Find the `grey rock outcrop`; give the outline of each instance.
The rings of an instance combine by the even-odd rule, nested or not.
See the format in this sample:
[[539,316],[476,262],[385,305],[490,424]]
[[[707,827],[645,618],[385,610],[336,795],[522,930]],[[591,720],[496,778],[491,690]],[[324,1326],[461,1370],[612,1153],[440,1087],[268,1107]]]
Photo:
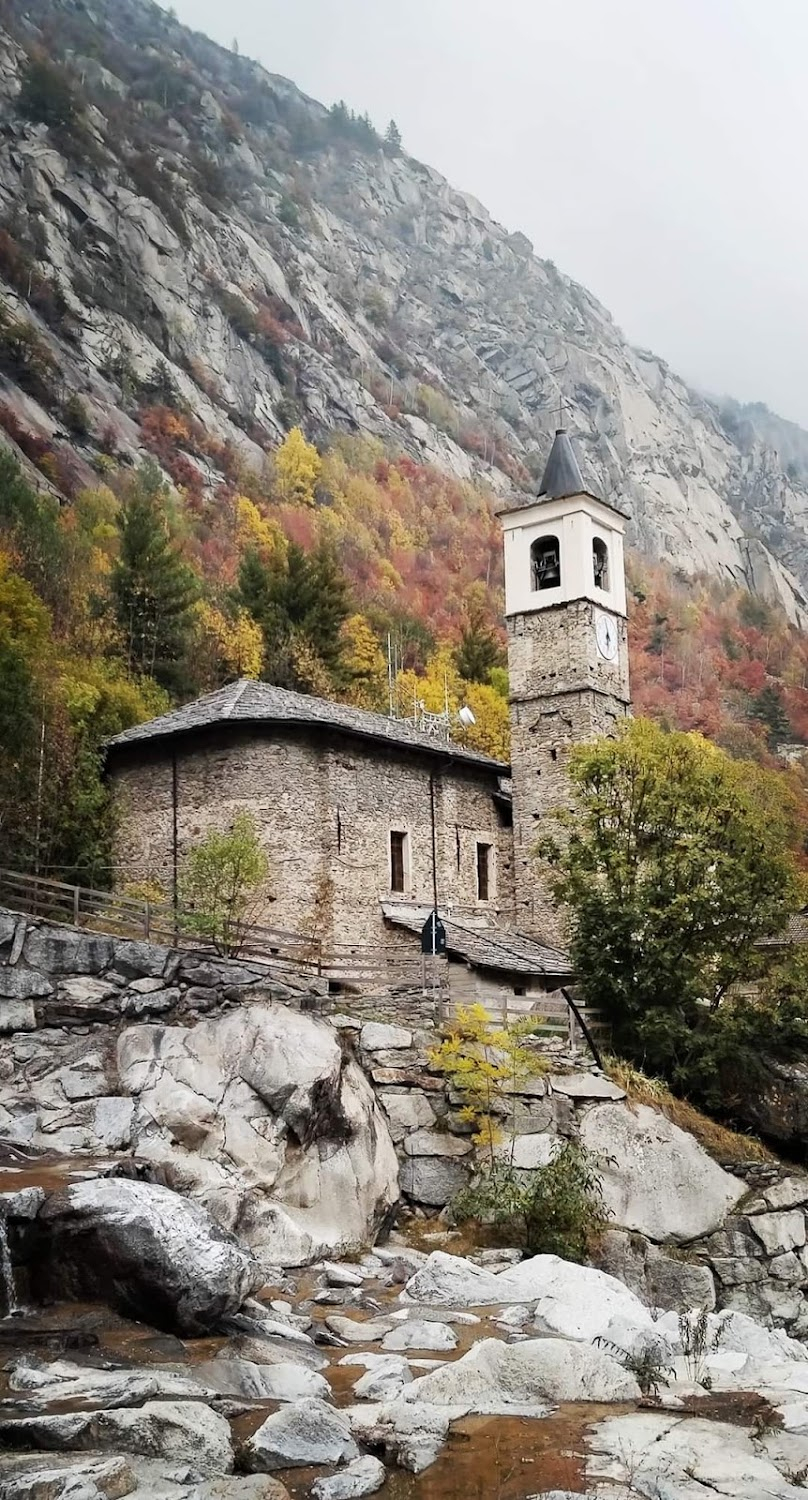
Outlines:
[[0,1443],[20,1448],[110,1451],[164,1459],[186,1464],[193,1474],[214,1476],[229,1473],[233,1466],[233,1452],[229,1426],[226,1420],[201,1403],[190,1401],[154,1401],[135,1408],[90,1411],[60,1415],[46,1415],[0,1420]]
[[260,1286],[264,1277],[258,1264],[229,1233],[220,1229],[202,1207],[161,1186],[118,1178],[107,1178],[77,1183],[50,1195],[36,1217],[30,1250],[32,1283],[37,1297],[113,1300],[121,1310],[178,1333],[197,1334],[212,1330],[223,1317],[238,1310],[248,1295]]
[[[337,1031],[316,1016],[297,1009],[291,985],[270,980],[263,968],[127,940],[9,917],[8,938],[0,947],[0,983],[23,971],[30,1000],[1,1002],[24,1010],[7,1017],[10,1033],[0,1037],[0,1136],[23,1147],[104,1159],[114,1152],[137,1157],[141,1170],[200,1202],[224,1229],[235,1230],[268,1268],[364,1247],[398,1199],[398,1165],[383,1113],[357,1063],[341,1047]],[[159,1022],[133,1013],[132,1001],[159,1009]]]
[[617,1103],[604,1103],[587,1110],[581,1122],[581,1140],[599,1161],[605,1201],[616,1226],[641,1233],[654,1241],[689,1241],[717,1229],[745,1191],[744,1184],[718,1166],[693,1137],[665,1118],[660,1112],[641,1104],[629,1108]]

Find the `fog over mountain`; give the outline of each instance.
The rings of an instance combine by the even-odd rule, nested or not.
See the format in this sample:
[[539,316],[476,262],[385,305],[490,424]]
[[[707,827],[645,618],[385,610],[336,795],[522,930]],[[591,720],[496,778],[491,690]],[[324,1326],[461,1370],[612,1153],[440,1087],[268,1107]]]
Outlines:
[[808,44],[808,9],[797,0],[763,8],[754,0],[669,0],[650,6],[642,0],[571,0],[564,6],[529,0],[414,0],[405,8],[358,0],[237,0],[223,8],[212,0],[177,0],[180,19],[247,53],[327,103],[342,97],[382,125],[394,115],[409,151],[479,198],[509,229],[527,232],[539,252],[588,287],[611,311],[632,341],[652,348],[698,386],[747,401],[761,400],[784,416],[808,425],[808,305],[802,251],[808,231],[808,202],[799,187],[808,114],[802,67]]

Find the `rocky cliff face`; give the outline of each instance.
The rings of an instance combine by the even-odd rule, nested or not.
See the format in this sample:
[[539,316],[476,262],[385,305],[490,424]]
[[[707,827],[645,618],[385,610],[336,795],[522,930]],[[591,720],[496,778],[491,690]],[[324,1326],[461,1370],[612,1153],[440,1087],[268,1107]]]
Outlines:
[[[480,477],[500,496],[531,483],[563,401],[591,483],[622,499],[636,545],[684,570],[746,583],[802,619],[808,572],[808,437],[767,413],[712,403],[693,392],[655,355],[631,348],[599,302],[536,255],[524,235],[507,233],[472,196],[455,190],[430,167],[388,150],[357,122],[334,116],[285,81],[195,35],[146,0],[44,0],[33,16],[20,0],[7,0],[0,40],[0,216],[12,239],[0,246],[0,287],[7,313],[34,328],[40,343],[40,371],[6,350],[0,394],[6,431],[30,454],[32,433],[61,454],[75,481],[91,477],[100,450],[135,458],[143,401],[176,391],[232,459],[259,466],[265,448],[297,420],[318,439],[333,429],[368,434],[465,477]],[[76,91],[77,115],[56,123],[19,90],[38,47],[65,66]],[[67,431],[66,395],[80,392],[88,420]],[[220,460],[213,458],[205,477],[214,483]]]

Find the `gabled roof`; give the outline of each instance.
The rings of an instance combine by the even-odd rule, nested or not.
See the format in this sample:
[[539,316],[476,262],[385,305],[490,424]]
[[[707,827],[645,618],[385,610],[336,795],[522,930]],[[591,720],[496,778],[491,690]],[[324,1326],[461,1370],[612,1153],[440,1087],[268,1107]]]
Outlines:
[[[440,911],[440,917],[446,931],[448,952],[463,958],[476,967],[536,977],[571,978],[572,968],[568,956],[561,951],[528,938],[511,930],[489,926],[483,927]],[[425,905],[386,901],[381,903],[384,917],[395,925],[419,935],[432,909]]]
[[560,499],[588,492],[574,450],[565,429],[559,428],[556,432],[537,494],[539,498]]
[[157,718],[124,731],[107,742],[107,750],[191,735],[216,726],[239,725],[298,725],[321,731],[334,730],[428,754],[444,761],[457,761],[490,770],[500,776],[509,774],[507,765],[480,753],[430,735],[407,722],[342,704],[294,692],[250,679],[242,679]]

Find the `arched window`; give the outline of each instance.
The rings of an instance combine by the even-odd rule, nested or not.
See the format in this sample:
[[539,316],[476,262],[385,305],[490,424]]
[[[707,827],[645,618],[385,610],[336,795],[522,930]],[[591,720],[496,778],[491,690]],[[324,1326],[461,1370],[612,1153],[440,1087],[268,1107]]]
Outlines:
[[533,592],[560,587],[561,582],[560,545],[557,536],[544,536],[534,540],[531,546],[531,566],[532,588]]
[[596,537],[593,541],[593,564],[594,584],[598,588],[608,592],[609,586],[609,571],[608,550],[606,544],[601,539]]

